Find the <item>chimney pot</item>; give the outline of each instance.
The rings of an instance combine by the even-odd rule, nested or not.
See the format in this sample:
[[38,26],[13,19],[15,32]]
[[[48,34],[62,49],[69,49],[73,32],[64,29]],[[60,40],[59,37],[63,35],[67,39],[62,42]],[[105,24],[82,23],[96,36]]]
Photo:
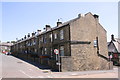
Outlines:
[[111,36],[111,40],[114,41],[115,41],[113,33]]
[[96,20],[99,21],[99,16],[95,14],[93,15]]
[[45,30],[47,28],[42,28]]
[[26,34],[24,38],[25,40],[26,38]]

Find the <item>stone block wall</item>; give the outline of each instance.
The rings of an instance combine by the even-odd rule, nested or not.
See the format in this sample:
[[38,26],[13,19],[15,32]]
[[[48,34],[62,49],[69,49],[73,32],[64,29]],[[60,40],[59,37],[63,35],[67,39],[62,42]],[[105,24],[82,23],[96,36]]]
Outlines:
[[[99,53],[106,57],[108,56],[107,41],[106,32],[104,28],[100,25],[98,19],[94,18],[94,16],[90,13],[89,13],[84,16],[84,17],[82,16],[70,23],[70,33],[71,41],[87,41],[91,43],[89,44],[71,44],[71,57],[67,58],[67,57],[62,59],[62,70],[65,71],[79,71],[96,70],[106,70],[110,69],[109,66],[109,62],[101,57],[97,55],[97,47],[94,46],[94,42],[96,39],[97,36],[98,38]],[[70,64],[69,68],[68,65],[68,64]],[[112,70],[112,67],[111,68]]]

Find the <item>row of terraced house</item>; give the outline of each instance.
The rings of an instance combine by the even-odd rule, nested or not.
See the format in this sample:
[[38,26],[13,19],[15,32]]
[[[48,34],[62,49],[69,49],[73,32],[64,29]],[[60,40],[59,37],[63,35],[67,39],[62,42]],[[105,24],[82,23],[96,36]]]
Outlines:
[[[12,54],[16,56],[23,57],[26,59],[35,61],[38,64],[42,64],[48,66],[50,66],[52,70],[53,69],[63,71],[76,71],[95,70],[106,70],[110,69],[109,66],[109,62],[106,58],[108,55],[107,44],[106,31],[99,22],[99,16],[95,14],[95,15],[89,12],[89,13],[82,15],[84,14],[79,14],[77,18],[71,20],[64,23],[63,23],[59,21],[57,22],[57,26],[52,28],[51,27],[50,25],[46,25],[45,27],[45,31],[38,30],[36,33],[32,33],[32,36],[29,34],[20,40],[17,41],[16,44],[15,44],[11,46],[11,50]],[[57,49],[59,52],[59,54],[55,54],[54,50]]]

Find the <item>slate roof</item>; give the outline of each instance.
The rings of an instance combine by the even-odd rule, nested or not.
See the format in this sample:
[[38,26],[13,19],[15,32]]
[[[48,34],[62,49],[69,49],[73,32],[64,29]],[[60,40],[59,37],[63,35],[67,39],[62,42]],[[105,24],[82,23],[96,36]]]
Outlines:
[[[42,33],[32,36],[19,42],[17,43],[21,43],[22,42],[30,39],[38,36],[46,33],[47,32],[57,29],[61,27],[65,27],[63,26],[67,25],[72,22],[78,19],[79,18],[81,17],[76,17],[78,18],[75,18],[66,22],[62,23],[60,26],[56,26],[47,31],[43,31]],[[89,11],[89,13],[90,13],[90,12]],[[87,12],[87,14],[88,14],[88,13]],[[92,14],[92,13],[91,12],[91,14]]]
[[116,38],[115,37],[115,41],[113,41],[114,44],[118,52],[120,53],[120,39]]
[[[77,18],[75,18],[63,23],[59,26],[56,26],[47,31],[44,31],[39,34],[37,34],[26,39],[22,40],[16,43],[20,43],[24,41],[28,40],[32,38],[34,38],[38,36],[46,33],[53,30],[63,27],[66,25],[67,25],[80,18],[81,18],[80,15],[82,14],[79,14]],[[90,15],[95,16],[90,12],[86,13],[84,16],[88,15],[86,14],[92,14]],[[100,25],[100,24],[99,23],[99,25]],[[101,25],[101,27],[102,27],[102,26]]]
[[14,43],[10,43],[2,42],[1,44],[0,42],[0,46],[12,46],[13,44]]
[[112,40],[112,41],[108,43],[108,51],[111,52],[115,52],[120,53],[120,39],[119,38],[115,38],[115,40]]

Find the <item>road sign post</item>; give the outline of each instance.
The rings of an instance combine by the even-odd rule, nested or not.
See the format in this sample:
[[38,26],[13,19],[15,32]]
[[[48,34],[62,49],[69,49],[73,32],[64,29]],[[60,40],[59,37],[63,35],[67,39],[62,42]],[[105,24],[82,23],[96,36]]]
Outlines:
[[56,56],[56,62],[58,59],[56,54]]
[[56,54],[56,61],[59,59],[57,57],[59,56],[57,56],[59,53],[58,49],[54,49],[54,53]]
[[60,59],[58,59],[59,71],[60,73],[60,65],[61,67],[60,58],[60,54],[58,54],[58,58]]
[[56,61],[58,60],[58,62],[55,62],[57,63],[55,64],[59,66],[59,73],[60,71],[60,67],[61,63],[60,65],[60,59],[59,50],[58,49],[54,49],[54,53],[56,54]]
[[113,54],[109,55],[109,69],[111,69],[111,63],[112,55]]

